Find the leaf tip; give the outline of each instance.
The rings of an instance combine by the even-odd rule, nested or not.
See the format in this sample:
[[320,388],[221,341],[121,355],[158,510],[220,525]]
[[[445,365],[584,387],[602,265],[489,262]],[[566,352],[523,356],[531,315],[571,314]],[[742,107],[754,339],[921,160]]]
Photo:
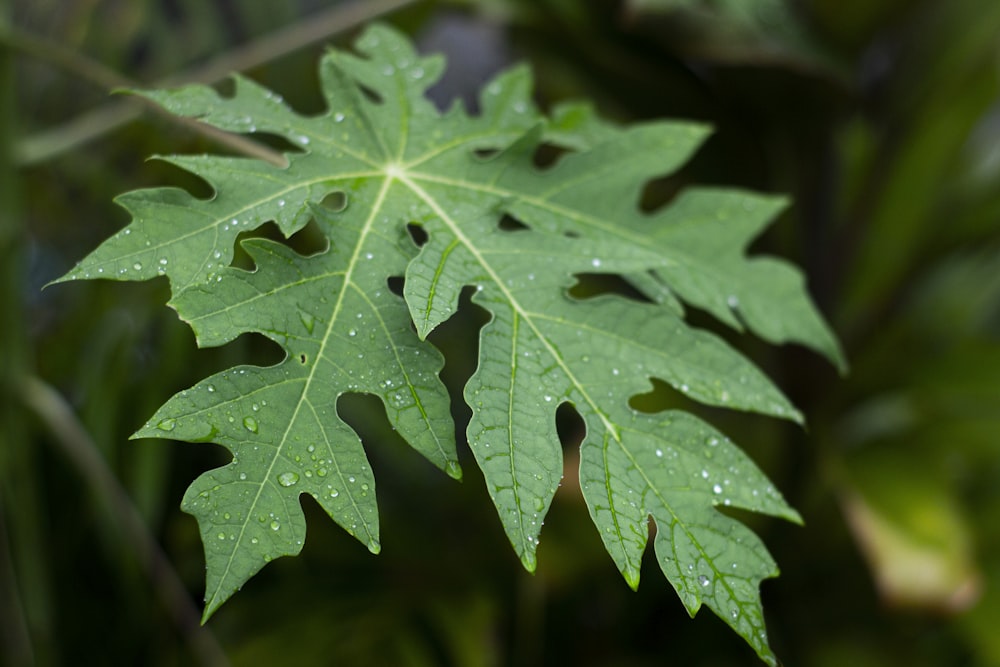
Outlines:
[[381,550],[381,545],[379,541],[375,539],[373,539],[368,542],[367,547],[370,552],[375,555],[379,554]]
[[217,589],[210,597],[206,592],[205,601],[205,605],[201,619],[201,625],[205,625],[211,618],[228,599],[229,595],[221,594]]
[[840,377],[845,378],[850,372],[850,365],[843,350],[840,345],[835,344],[833,349],[828,355],[828,357],[837,370]]
[[462,480],[463,474],[460,464],[455,460],[447,460],[445,467],[445,472],[453,479],[460,481]]

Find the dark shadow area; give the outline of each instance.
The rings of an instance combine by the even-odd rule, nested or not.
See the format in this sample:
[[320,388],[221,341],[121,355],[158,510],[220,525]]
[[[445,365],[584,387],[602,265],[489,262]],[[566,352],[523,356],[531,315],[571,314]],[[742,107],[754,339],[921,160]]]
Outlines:
[[578,281],[568,290],[569,296],[582,300],[590,299],[608,295],[614,295],[634,301],[645,303],[652,303],[654,302],[639,291],[620,275],[614,274],[601,274],[581,273],[574,276]]
[[522,231],[530,229],[529,227],[510,215],[504,214],[500,219],[498,223],[498,229],[505,232],[513,232]]

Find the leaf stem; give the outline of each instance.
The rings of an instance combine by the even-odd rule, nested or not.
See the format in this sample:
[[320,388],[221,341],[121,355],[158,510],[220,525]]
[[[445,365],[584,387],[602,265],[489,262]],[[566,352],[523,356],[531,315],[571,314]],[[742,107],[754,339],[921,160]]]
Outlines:
[[122,527],[125,537],[133,546],[146,573],[191,651],[200,664],[213,667],[229,666],[228,658],[214,636],[199,623],[200,614],[191,599],[187,589],[160,546],[151,534],[143,519],[126,491],[104,461],[96,446],[63,397],[52,387],[37,377],[28,377],[24,382],[22,396],[25,403],[49,429],[61,451],[88,483],[89,487],[115,516],[115,524]]

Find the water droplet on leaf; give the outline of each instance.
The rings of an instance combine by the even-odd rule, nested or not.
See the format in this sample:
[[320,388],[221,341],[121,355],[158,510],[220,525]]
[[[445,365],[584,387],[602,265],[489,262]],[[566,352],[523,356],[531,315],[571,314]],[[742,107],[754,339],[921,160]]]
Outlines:
[[284,487],[290,487],[296,484],[299,480],[299,475],[294,472],[290,471],[280,474],[278,477],[278,482]]

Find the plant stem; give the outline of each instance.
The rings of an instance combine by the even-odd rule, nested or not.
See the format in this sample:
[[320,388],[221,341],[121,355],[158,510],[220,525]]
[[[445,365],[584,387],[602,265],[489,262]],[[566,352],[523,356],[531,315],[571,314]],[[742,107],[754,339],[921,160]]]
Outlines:
[[[223,54],[206,64],[162,79],[152,84],[153,88],[171,87],[192,82],[211,84],[220,81],[233,72],[244,71],[271,61],[377,17],[415,3],[417,0],[358,0],[349,4],[336,5]],[[59,127],[38,133],[19,142],[15,150],[16,162],[22,166],[37,164],[92,141],[134,120],[142,114],[138,99],[114,102],[79,116]],[[0,41],[76,74],[106,89],[137,86],[126,78],[77,53],[67,54],[63,47],[42,39],[25,37],[14,38],[8,33],[0,33]],[[241,153],[269,161],[280,166],[286,163],[283,155],[244,137],[224,132],[190,119],[185,119],[163,112],[166,117]],[[157,105],[146,104],[162,112]]]
[[92,490],[114,516],[113,524],[121,526],[125,537],[132,545],[146,573],[190,649],[200,664],[215,667],[227,666],[229,662],[222,648],[212,634],[200,624],[200,615],[185,586],[148,528],[125,490],[105,462],[90,437],[62,396],[53,388],[37,378],[31,377],[25,380],[21,395],[24,402],[50,430],[63,455],[73,464]]

